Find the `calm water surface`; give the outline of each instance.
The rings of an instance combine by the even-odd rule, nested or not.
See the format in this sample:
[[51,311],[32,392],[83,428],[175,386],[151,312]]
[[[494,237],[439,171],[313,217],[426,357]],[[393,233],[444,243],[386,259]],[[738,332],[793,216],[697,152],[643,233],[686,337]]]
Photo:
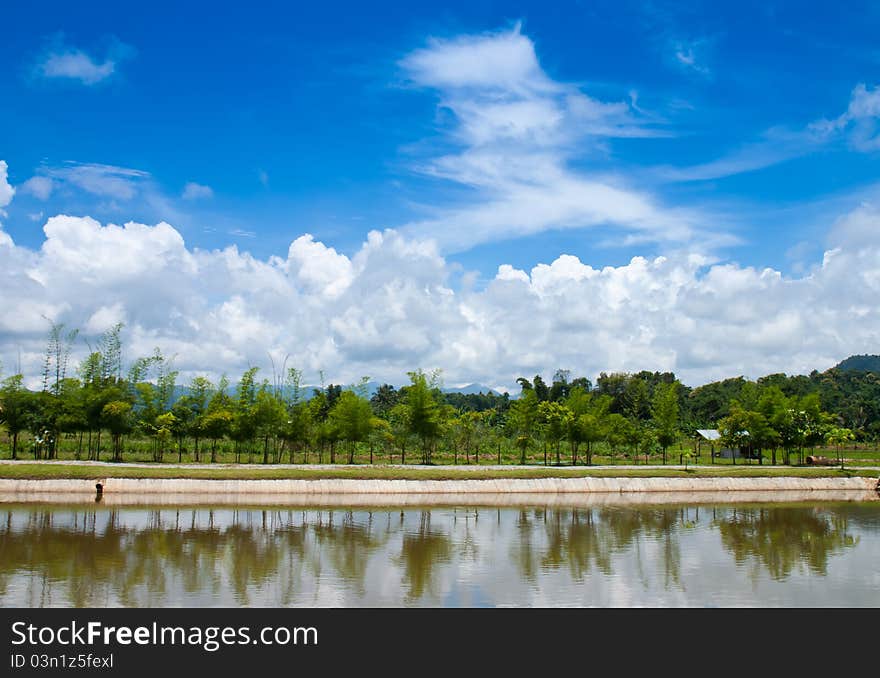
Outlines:
[[0,606],[572,606],[880,606],[880,502],[826,504],[694,505],[571,507],[446,507],[414,508],[161,507],[157,508],[21,504],[0,506]]

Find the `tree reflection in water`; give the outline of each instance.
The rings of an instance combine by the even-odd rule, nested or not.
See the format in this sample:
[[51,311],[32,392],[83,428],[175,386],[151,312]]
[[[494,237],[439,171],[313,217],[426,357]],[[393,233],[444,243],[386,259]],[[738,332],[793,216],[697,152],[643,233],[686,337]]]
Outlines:
[[[366,526],[353,523],[351,512],[336,521],[333,511],[312,513],[282,509],[260,510],[230,510],[220,522],[211,509],[164,509],[147,512],[145,524],[120,525],[118,508],[107,511],[74,509],[63,524],[54,524],[53,510],[33,510],[24,521],[14,525],[12,511],[8,512],[4,527],[0,531],[0,595],[7,594],[10,580],[17,574],[28,573],[27,605],[105,606],[112,603],[127,606],[156,606],[169,604],[168,580],[174,578],[186,593],[218,595],[225,584],[231,590],[237,605],[248,605],[253,591],[267,585],[278,586],[280,604],[291,604],[299,591],[304,569],[317,578],[321,573],[321,552],[341,579],[357,582],[362,590],[366,555],[383,544],[384,535],[374,535],[371,515]],[[50,588],[58,598],[47,598]]]
[[[352,511],[335,511],[331,510],[322,515],[325,519],[313,526],[316,546],[328,553],[328,558],[338,576],[354,585],[356,591],[361,594],[367,592],[364,579],[371,554],[382,547],[388,539],[388,532],[380,532],[374,528],[373,512],[368,513],[366,524],[356,522]],[[319,567],[319,561],[313,563]]]
[[645,537],[661,541],[662,564],[667,586],[672,582],[680,583],[680,549],[677,536],[680,514],[678,509],[655,509],[608,508],[604,509],[581,509],[519,510],[516,521],[517,537],[511,550],[511,556],[523,578],[531,582],[536,580],[539,572],[557,570],[565,566],[574,580],[581,581],[595,569],[607,576],[614,574],[613,560],[615,555],[632,551],[640,563],[642,542]]
[[407,602],[419,601],[426,593],[435,593],[433,586],[435,569],[437,565],[449,562],[452,550],[450,537],[442,532],[431,528],[431,510],[421,510],[419,518],[419,525],[416,531],[407,530],[403,536],[399,561],[403,566],[403,578],[408,583]]
[[856,547],[860,535],[880,533],[877,507],[778,505],[703,508],[668,506],[571,508],[435,509],[309,509],[280,507],[127,509],[95,505],[68,508],[24,505],[8,507],[0,525],[0,604],[31,606],[152,606],[206,604],[241,605],[441,604],[454,585],[471,586],[488,602],[529,601],[532,593],[552,581],[557,588],[580,586],[594,578],[627,577],[626,585],[653,592],[686,591],[688,581],[682,573],[682,554],[688,554],[688,576],[697,576],[703,559],[699,549],[722,549],[733,557],[728,562],[750,580],[782,581],[799,572],[826,577],[830,558]]
[[713,521],[720,533],[723,546],[732,554],[737,564],[742,565],[751,559],[763,566],[774,580],[785,580],[798,566],[804,566],[812,573],[826,576],[829,557],[855,545],[859,542],[849,531],[849,522],[845,512],[824,510],[820,508],[738,508],[726,510],[723,516]]

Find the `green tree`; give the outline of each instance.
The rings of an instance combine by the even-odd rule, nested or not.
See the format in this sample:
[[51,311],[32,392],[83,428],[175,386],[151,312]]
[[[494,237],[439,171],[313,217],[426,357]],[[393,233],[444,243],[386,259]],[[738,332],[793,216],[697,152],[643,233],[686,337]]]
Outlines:
[[17,459],[18,439],[20,434],[27,429],[33,411],[34,399],[31,393],[23,387],[23,375],[17,374],[4,380],[0,389],[0,422],[5,426],[8,433],[11,437],[11,459]]
[[539,404],[538,409],[539,416],[543,424],[543,430],[546,440],[555,447],[557,465],[561,465],[561,442],[567,435],[574,416],[570,409],[563,402],[545,401]]
[[523,388],[520,398],[511,404],[508,419],[508,427],[515,437],[515,443],[520,452],[520,464],[525,464],[528,447],[531,443],[539,420],[538,403],[537,395],[532,388]]
[[623,407],[621,413],[628,417],[631,421],[646,421],[650,419],[652,415],[652,400],[649,386],[646,380],[636,375],[630,375],[627,379],[623,399]]
[[[831,422],[831,416],[822,410],[819,394],[814,391],[799,398],[799,410],[796,416],[802,431],[802,445],[813,448],[817,445],[824,443],[826,432]],[[803,455],[801,451],[801,463],[803,463]]]
[[543,402],[549,399],[549,388],[540,375],[535,375],[533,382],[533,388],[539,401]]
[[466,458],[466,463],[470,465],[470,455],[477,429],[477,423],[480,417],[480,413],[471,411],[463,413],[455,419],[451,428],[451,434],[453,437],[454,463],[458,465],[458,450],[460,446],[464,449]]
[[604,428],[604,438],[610,449],[612,457],[632,438],[634,427],[632,422],[621,414],[616,413],[612,413],[607,416]]
[[[171,429],[171,434],[177,440],[178,456],[178,463],[182,462],[182,458],[184,447],[184,443],[187,436],[196,432],[197,423],[197,419],[195,411],[186,400],[184,396],[174,403],[170,412],[174,417]],[[198,462],[198,456],[194,457]]]
[[370,432],[373,415],[369,401],[359,396],[353,390],[345,390],[336,401],[329,415],[331,421],[338,432],[340,438],[348,444],[348,464],[354,463],[354,457],[357,443],[366,440]]
[[842,447],[856,438],[853,431],[847,428],[834,426],[829,429],[826,434],[827,443],[835,446],[837,453],[837,460],[842,470],[844,467],[844,459],[842,455]]
[[[200,462],[200,451],[199,444],[203,434],[203,420],[209,406],[217,392],[214,386],[206,376],[194,376],[190,382],[187,393],[180,397],[172,409],[184,429],[184,433],[193,439],[194,447],[194,458],[195,462]],[[225,377],[221,381],[220,390],[224,393],[214,407],[221,409],[228,406],[228,397],[225,393],[227,383]],[[179,459],[182,454],[182,447],[179,447]],[[181,440],[178,445],[183,445]]]
[[[479,458],[480,452],[484,445],[490,445],[495,442],[491,434],[492,428],[490,425],[491,411],[468,413],[471,419],[473,431],[473,437],[472,441],[474,454],[474,460],[475,464],[479,465]],[[448,411],[442,414],[449,415]]]
[[391,431],[393,446],[399,448],[401,459],[401,464],[405,464],[406,452],[407,447],[412,434],[411,415],[410,407],[405,403],[399,403],[389,410],[389,422]]
[[750,410],[746,412],[746,428],[749,432],[749,440],[748,444],[750,452],[750,457],[758,453],[759,463],[763,464],[764,450],[770,449],[774,449],[774,461],[775,459],[775,447],[778,443],[779,439],[779,435],[770,424],[763,412]]
[[88,430],[88,423],[86,410],[85,391],[80,381],[75,378],[65,378],[60,385],[60,392],[58,397],[60,410],[57,420],[58,430],[63,434],[77,436],[77,445],[74,453],[75,459],[80,460],[82,453],[84,433]]
[[257,393],[256,374],[260,368],[252,367],[244,372],[237,385],[235,405],[232,411],[234,416],[232,427],[229,434],[235,443],[236,451],[236,460],[240,461],[241,448],[247,446],[249,464],[253,461],[253,441],[257,433],[257,423],[254,417],[254,408],[256,403]]
[[371,398],[370,402],[374,412],[377,416],[382,417],[387,419],[392,408],[398,403],[400,396],[393,386],[389,384],[382,384]]
[[779,445],[785,445],[787,440],[786,434],[790,423],[790,414],[788,400],[779,387],[773,385],[764,388],[758,400],[756,412],[762,416],[767,429],[765,446],[770,448],[772,453],[771,463],[776,466],[776,453]]
[[287,420],[287,413],[284,403],[269,386],[268,382],[264,382],[257,393],[250,414],[255,431],[263,440],[263,464],[267,464],[269,460],[269,451],[270,441],[275,440],[275,447],[273,453],[273,462],[278,463],[279,459],[277,448],[277,438]]
[[127,401],[114,400],[103,406],[101,413],[101,425],[108,430],[112,436],[114,461],[122,461],[122,436],[130,432],[134,424],[132,413],[132,404]]
[[568,397],[565,402],[572,414],[568,428],[568,437],[572,454],[572,465],[577,465],[578,453],[581,445],[586,443],[588,450],[588,465],[590,462],[592,453],[591,444],[601,439],[601,432],[597,426],[599,418],[604,414],[610,401],[609,397],[591,393],[582,386],[576,385],[571,387]]
[[422,463],[431,464],[432,445],[439,435],[441,427],[440,407],[434,392],[437,381],[437,372],[432,375],[430,381],[422,370],[407,373],[412,383],[406,388],[405,402],[409,410],[409,427],[410,433],[418,438],[421,444],[422,452]]
[[[318,449],[318,459],[319,463],[323,463],[325,446],[329,441],[332,446],[332,435],[329,427],[327,421],[330,409],[327,395],[324,390],[315,389],[313,396],[308,402],[309,418],[312,424],[309,430],[310,438],[309,444],[317,445]],[[333,451],[331,447],[331,463],[333,460]]]
[[730,405],[730,414],[718,421],[718,430],[720,434],[720,440],[722,445],[729,448],[733,451],[733,459],[735,464],[736,454],[740,449],[748,447],[751,443],[751,435],[748,428],[750,423],[749,412],[744,409],[736,400]]
[[678,393],[679,383],[674,382],[669,384],[660,384],[656,387],[651,409],[655,433],[663,455],[663,464],[667,464],[667,450],[679,437],[679,397]]
[[[783,450],[785,463],[790,465],[792,452],[801,449],[805,441],[806,413],[801,413],[797,397],[787,397],[777,385],[770,385],[759,400],[758,405],[758,410],[765,418],[771,428],[775,433],[775,439]],[[772,458],[775,464],[775,450]]]
[[64,331],[64,324],[50,321],[50,329],[46,352],[44,357],[42,381],[43,391],[51,393],[57,397],[60,393],[60,385],[65,378],[73,342],[78,334],[78,330]]
[[569,397],[572,386],[569,381],[571,372],[570,370],[562,369],[558,369],[554,374],[553,381],[548,393],[548,399],[555,401],[560,401],[565,400]]
[[656,452],[660,447],[657,436],[656,431],[649,427],[640,427],[637,444],[638,454],[644,456],[646,465],[648,464],[650,455]]
[[593,448],[594,444],[604,439],[607,431],[609,411],[612,403],[612,396],[606,395],[591,393],[588,408],[586,412],[578,416],[574,424],[577,428],[579,440],[586,445],[587,465],[592,465]]
[[234,419],[234,415],[229,409],[214,409],[208,411],[203,418],[201,428],[204,434],[211,442],[211,452],[210,459],[211,463],[216,463],[216,453],[218,441],[230,434],[233,426]]
[[312,417],[312,412],[307,401],[293,402],[289,407],[286,423],[282,431],[282,435],[290,446],[290,459],[292,464],[294,451],[298,447],[303,453],[303,463],[308,463],[308,456],[309,446],[314,434],[314,423]]
[[156,441],[154,452],[153,460],[157,462],[162,462],[169,444],[174,436],[174,432],[177,421],[175,415],[171,412],[166,412],[157,416],[154,426],[154,434]]
[[585,442],[583,436],[583,432],[578,422],[580,417],[587,413],[590,408],[591,394],[580,387],[573,387],[568,389],[568,395],[565,400],[565,404],[572,414],[568,427],[567,435],[572,456],[572,466],[576,466],[577,462],[580,445]]
[[[88,431],[88,437],[89,459],[100,460],[101,444],[101,435],[103,427],[102,415],[104,407],[111,402],[124,400],[127,396],[125,389],[115,382],[109,382],[103,383],[99,382],[84,385],[84,400],[86,420]],[[95,433],[93,446],[93,432]]]
[[391,448],[393,444],[393,436],[391,426],[388,420],[380,417],[375,416],[371,418],[370,431],[368,438],[370,457],[370,464],[374,464],[374,450],[377,446],[381,451]]

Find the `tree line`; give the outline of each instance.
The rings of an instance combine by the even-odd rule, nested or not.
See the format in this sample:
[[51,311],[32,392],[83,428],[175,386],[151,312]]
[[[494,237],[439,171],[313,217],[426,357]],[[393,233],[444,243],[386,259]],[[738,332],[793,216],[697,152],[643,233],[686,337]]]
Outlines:
[[408,384],[400,388],[384,383],[370,396],[367,377],[349,387],[333,384],[311,389],[303,385],[303,371],[293,368],[260,380],[257,366],[246,370],[234,385],[225,375],[215,383],[203,375],[178,385],[179,373],[159,350],[124,367],[120,324],[108,329],[75,370],[70,369],[70,353],[78,333],[52,323],[43,364],[41,390],[25,389],[22,373],[5,378],[0,386],[0,421],[6,430],[11,458],[56,459],[62,447],[76,459],[123,461],[127,445],[146,446],[151,459],[217,463],[220,452],[237,462],[286,463],[353,463],[358,459],[431,464],[439,454],[455,463],[480,463],[481,456],[498,463],[591,464],[596,453],[648,463],[653,458],[667,462],[669,449],[677,444],[685,462],[691,455],[689,444],[698,428],[718,428],[724,446],[747,450],[749,456],[803,460],[804,448],[830,444],[839,450],[854,440],[876,439],[880,430],[880,381],[874,373],[835,369],[806,376],[770,375],[752,382],[739,377],[690,389],[669,372],[601,373],[596,382],[558,369],[549,384],[540,376],[518,378],[519,393],[443,393],[439,372],[411,371]]

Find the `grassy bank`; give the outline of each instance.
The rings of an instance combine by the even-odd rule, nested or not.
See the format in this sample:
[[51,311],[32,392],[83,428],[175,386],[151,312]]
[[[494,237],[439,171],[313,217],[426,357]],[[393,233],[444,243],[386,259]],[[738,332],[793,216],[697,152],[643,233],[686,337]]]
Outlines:
[[588,467],[492,468],[433,467],[353,466],[327,468],[252,466],[185,468],[165,464],[152,467],[105,465],[82,465],[41,462],[43,463],[0,464],[0,478],[29,479],[57,479],[144,478],[184,478],[229,480],[234,479],[359,479],[452,480],[475,479],[609,477],[632,478],[719,477],[723,478],[782,477],[816,478],[833,477],[880,477],[880,469],[862,470],[805,467],[715,466],[692,467],[687,470],[661,467],[631,468]]

